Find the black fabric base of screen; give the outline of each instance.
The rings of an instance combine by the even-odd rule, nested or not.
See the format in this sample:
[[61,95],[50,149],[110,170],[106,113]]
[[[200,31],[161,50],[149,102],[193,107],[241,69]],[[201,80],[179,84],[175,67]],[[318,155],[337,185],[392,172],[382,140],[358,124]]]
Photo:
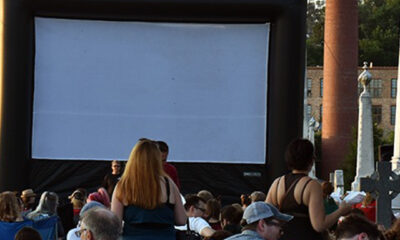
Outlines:
[[[196,193],[201,190],[208,190],[216,196],[221,196],[222,204],[240,202],[240,194],[249,194],[255,190],[267,192],[267,182],[265,165],[239,164],[210,164],[188,163],[172,163],[177,169],[181,184],[181,192],[183,195],[191,193]],[[60,195],[60,202],[66,202],[69,195],[76,189],[80,187],[87,189],[89,193],[97,190],[106,174],[111,171],[111,165],[109,161],[47,160],[34,159],[30,175],[30,183],[35,192],[53,191]]]

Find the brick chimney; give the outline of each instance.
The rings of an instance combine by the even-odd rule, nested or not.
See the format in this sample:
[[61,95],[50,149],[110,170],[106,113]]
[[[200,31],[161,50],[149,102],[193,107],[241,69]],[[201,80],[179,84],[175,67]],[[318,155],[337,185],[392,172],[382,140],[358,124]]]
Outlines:
[[324,47],[323,113],[322,120],[322,158],[321,167],[323,179],[329,179],[329,173],[339,168],[349,149],[349,144],[352,138],[352,128],[357,126],[357,77],[358,55],[358,19],[357,0],[326,0],[325,22]]

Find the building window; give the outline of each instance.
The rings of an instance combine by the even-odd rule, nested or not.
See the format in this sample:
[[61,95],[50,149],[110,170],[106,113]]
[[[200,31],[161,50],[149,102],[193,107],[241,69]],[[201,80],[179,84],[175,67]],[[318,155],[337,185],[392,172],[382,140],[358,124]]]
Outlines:
[[321,78],[320,81],[320,97],[323,97],[323,78]]
[[310,104],[308,104],[307,107],[306,112],[307,110],[307,120],[308,122],[311,118],[311,116],[312,108]]
[[[382,96],[382,80],[380,79],[373,79],[367,87],[368,90],[372,98],[381,98]],[[362,93],[363,89],[363,87],[361,83],[358,83],[358,95],[360,95]]]
[[381,123],[382,115],[382,109],[381,105],[373,105],[372,108],[372,114],[373,122],[379,124]]
[[396,115],[396,107],[397,106],[393,105],[391,107],[391,115],[390,117],[391,125],[395,125]]
[[391,79],[391,98],[396,98],[397,92],[397,79]]
[[381,98],[382,96],[382,80],[378,79],[376,79],[371,81],[370,86],[371,97],[376,98]]
[[307,78],[307,97],[311,97],[312,95],[311,91],[312,87],[312,80],[311,78]]

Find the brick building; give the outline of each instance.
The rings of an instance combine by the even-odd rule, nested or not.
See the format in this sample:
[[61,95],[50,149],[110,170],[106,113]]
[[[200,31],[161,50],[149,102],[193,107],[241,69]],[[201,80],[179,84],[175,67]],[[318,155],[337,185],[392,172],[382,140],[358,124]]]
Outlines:
[[[369,85],[369,89],[372,99],[372,110],[374,122],[378,123],[378,127],[383,129],[385,135],[394,130],[396,107],[397,79],[397,67],[374,67],[369,69],[369,71],[372,75],[372,80]],[[314,117],[317,121],[323,122],[323,120],[321,121],[323,108],[322,107],[323,85],[323,67],[307,67],[307,78],[305,86],[307,89],[307,102],[306,111],[309,118]],[[354,79],[355,84],[358,84],[358,92],[360,94],[362,90],[362,86]],[[359,75],[363,69],[359,67],[358,71]]]

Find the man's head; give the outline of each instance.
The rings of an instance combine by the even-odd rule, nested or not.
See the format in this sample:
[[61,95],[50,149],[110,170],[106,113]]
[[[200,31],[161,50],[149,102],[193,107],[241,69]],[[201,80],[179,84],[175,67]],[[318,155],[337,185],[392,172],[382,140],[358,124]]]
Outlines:
[[121,162],[117,161],[118,160],[113,160],[111,163],[112,174],[115,175],[120,174],[121,170]]
[[23,227],[23,228],[19,230],[15,236],[15,240],[42,240],[41,236],[38,231],[30,227]]
[[23,190],[21,196],[20,196],[25,206],[32,205],[35,203],[35,199],[36,195],[32,189],[25,189],[27,190]]
[[113,240],[118,239],[121,233],[121,222],[116,215],[112,212],[104,208],[94,207],[86,212],[83,216],[81,226],[79,231],[81,239],[86,240]]
[[244,212],[243,217],[247,224],[244,229],[248,229],[256,231],[263,239],[268,240],[276,240],[280,238],[282,233],[281,227],[287,222],[291,220],[294,217],[289,215],[280,213],[278,209],[271,205],[267,203],[263,202],[254,202],[248,206]]
[[202,190],[198,192],[197,195],[197,196],[201,198],[207,203],[209,201],[207,200],[214,199],[214,197],[212,193],[210,191],[206,190]]
[[384,238],[381,233],[378,229],[377,225],[373,223],[366,218],[362,216],[355,214],[350,214],[349,216],[345,217],[343,221],[339,224],[335,232],[336,238],[338,240],[383,240]]
[[221,222],[223,226],[227,225],[228,224],[240,225],[240,222],[243,216],[243,211],[241,207],[239,208],[237,208],[232,205],[228,205],[221,209]]
[[255,202],[260,201],[264,202],[266,198],[266,197],[265,193],[264,193],[260,191],[253,191],[255,192],[251,193],[250,198],[252,203]]
[[192,217],[202,217],[204,214],[206,210],[206,205],[205,201],[201,198],[195,195],[191,195],[185,199],[186,201],[186,203],[184,205],[187,215],[187,216]]
[[162,158],[161,156],[163,162],[167,160],[168,155],[169,151],[169,147],[168,147],[167,143],[166,143],[163,141],[157,141],[157,143],[161,152],[161,154]]

